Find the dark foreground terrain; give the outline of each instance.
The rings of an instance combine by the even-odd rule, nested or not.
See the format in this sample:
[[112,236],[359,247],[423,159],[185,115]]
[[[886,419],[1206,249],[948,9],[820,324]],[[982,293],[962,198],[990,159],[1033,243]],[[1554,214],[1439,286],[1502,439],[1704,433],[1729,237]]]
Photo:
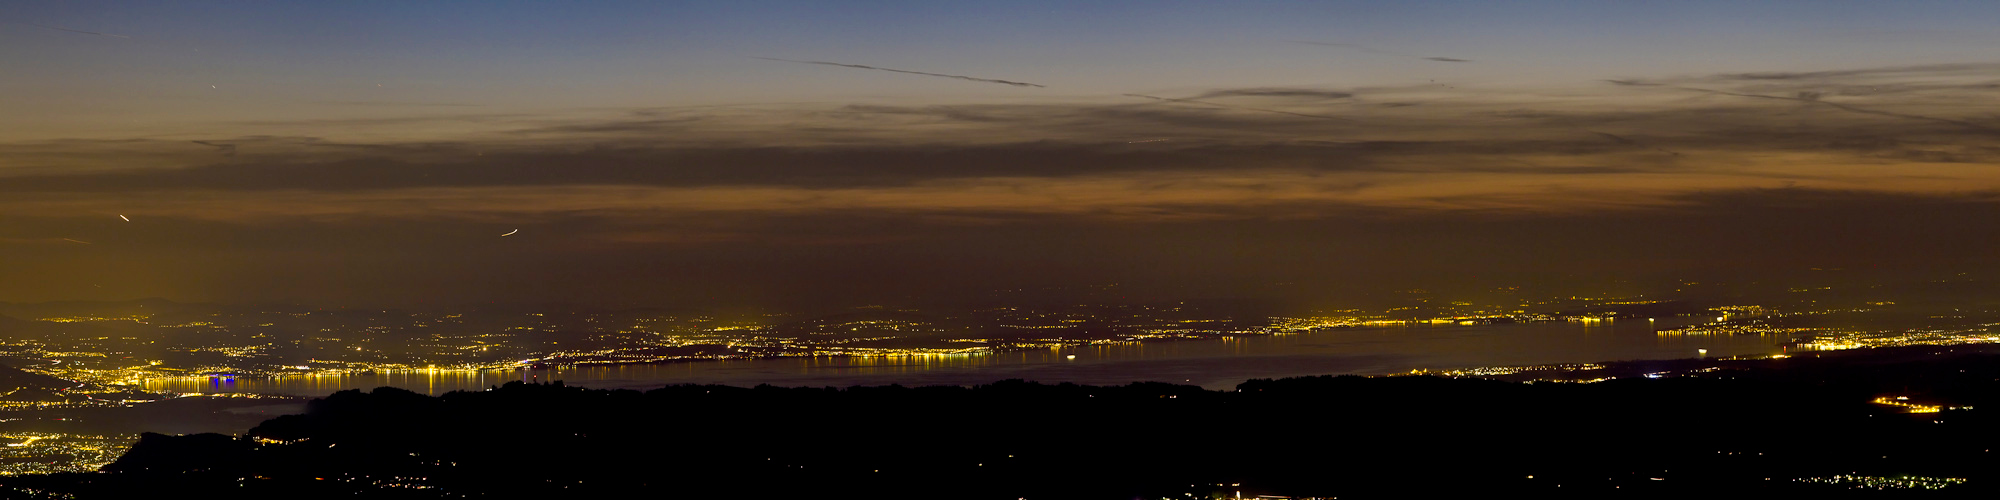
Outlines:
[[[1993,498],[2000,480],[1995,413],[2000,411],[2000,356],[1928,347],[1852,355],[1746,362],[1680,362],[1659,378],[1625,378],[1588,384],[1410,377],[1326,377],[1247,381],[1234,392],[1164,384],[1100,387],[1008,381],[977,387],[756,388],[676,386],[642,392],[513,383],[490,390],[429,397],[395,389],[342,392],[312,403],[307,413],[268,420],[244,436],[148,434],[105,473],[0,478],[0,492],[19,498],[348,498],[359,496],[402,498],[1195,498],[1270,495],[1353,498],[1433,498],[1525,494],[1525,498],[1685,497],[1836,498]],[[1876,479],[1826,485],[1803,478],[1964,478],[1938,490],[1857,488]],[[1945,408],[1935,413],[1906,413],[1908,407],[1871,403],[1879,398]]]

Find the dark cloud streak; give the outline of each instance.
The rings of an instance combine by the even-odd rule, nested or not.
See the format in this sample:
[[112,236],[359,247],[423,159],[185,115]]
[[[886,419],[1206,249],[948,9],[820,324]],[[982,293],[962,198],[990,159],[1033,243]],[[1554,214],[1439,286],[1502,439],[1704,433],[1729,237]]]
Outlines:
[[237,144],[227,144],[213,143],[205,141],[193,140],[192,143],[197,144],[214,147],[224,156],[229,157],[234,157],[237,153]]
[[1817,95],[1806,95],[1799,97],[1778,96],[1732,92],[1692,87],[1674,86],[1677,89],[1719,95],[1776,100],[1781,100],[1823,105],[1848,112],[1880,116],[1929,121],[1954,125],[1993,134],[2000,134],[2000,129],[1966,121],[1922,115],[1901,113],[1863,108],[1821,100]]
[[1285,40],[1285,42],[1299,44],[1346,48],[1363,52],[1439,62],[1465,63],[1474,61],[1459,58],[1427,56],[1402,52],[1379,49],[1357,44],[1294,40]]
[[393,107],[484,107],[480,104],[458,103],[436,103],[414,102],[382,101],[310,101],[317,104],[348,106]]
[[1622,136],[1598,131],[1584,130],[1586,132],[1600,136],[1620,143],[1637,147],[1645,147],[1667,154],[1680,157],[1681,153],[1655,146],[1643,144],[1638,141]]
[[928,76],[956,79],[970,81],[1000,84],[1019,87],[1025,87],[1046,88],[1046,86],[1038,84],[1005,80],[982,78],[967,76],[903,70],[854,64],[819,61],[796,60],[762,57],[754,57],[758,59],[785,62],[843,67],[883,71]]
[[1203,93],[1191,99],[1200,99],[1230,97],[1257,97],[1331,100],[1346,99],[1354,97],[1354,93],[1346,92],[1299,88],[1265,88],[1222,89]]
[[1887,75],[1912,74],[1974,73],[1989,74],[2000,70],[2000,64],[1992,63],[1954,63],[1855,69],[1802,72],[1760,72],[1724,74],[1714,76],[1708,79],[1715,80],[1809,80]]
[[1343,121],[1351,121],[1346,118],[1324,115],[1311,114],[1225,104],[1201,100],[1181,98],[1169,98],[1138,94],[1122,94],[1126,96],[1166,102],[1189,103],[1225,108],[1287,115],[1310,118]]

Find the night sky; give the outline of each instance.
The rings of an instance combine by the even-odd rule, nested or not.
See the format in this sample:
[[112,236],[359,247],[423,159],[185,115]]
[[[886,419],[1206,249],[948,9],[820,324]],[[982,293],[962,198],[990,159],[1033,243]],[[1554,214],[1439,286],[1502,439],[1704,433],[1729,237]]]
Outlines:
[[1310,303],[1373,290],[1529,285],[1558,290],[1695,279],[1778,280],[1821,267],[1909,277],[2000,270],[2000,3],[1990,2],[1013,2],[13,2],[0,7],[0,301],[96,300],[287,301],[334,305],[556,301],[614,305],[789,305],[931,300],[1117,283],[1129,298],[1255,297]]

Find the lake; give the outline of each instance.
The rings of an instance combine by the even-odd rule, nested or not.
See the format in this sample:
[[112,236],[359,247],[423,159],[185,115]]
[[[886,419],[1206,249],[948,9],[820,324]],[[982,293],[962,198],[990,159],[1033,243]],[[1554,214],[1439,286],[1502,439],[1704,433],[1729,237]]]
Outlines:
[[905,385],[974,385],[1015,378],[1047,382],[1120,385],[1140,380],[1200,385],[1212,389],[1228,389],[1247,379],[1330,374],[1380,374],[1490,366],[1506,366],[1698,357],[1700,348],[1710,357],[1781,353],[1777,344],[1792,340],[1785,336],[1670,335],[1655,333],[1701,321],[1696,318],[1663,318],[1656,321],[1632,319],[1588,323],[1571,322],[1477,325],[1416,325],[1396,327],[1337,329],[1301,333],[1077,347],[1060,349],[966,355],[847,358],[788,358],[478,371],[416,370],[363,374],[242,378],[231,381],[196,378],[155,379],[145,383],[146,390],[172,392],[245,392],[318,396],[342,390],[392,386],[433,395],[458,390],[478,390],[515,380],[554,381],[583,387],[644,389],[679,383],[800,386]]

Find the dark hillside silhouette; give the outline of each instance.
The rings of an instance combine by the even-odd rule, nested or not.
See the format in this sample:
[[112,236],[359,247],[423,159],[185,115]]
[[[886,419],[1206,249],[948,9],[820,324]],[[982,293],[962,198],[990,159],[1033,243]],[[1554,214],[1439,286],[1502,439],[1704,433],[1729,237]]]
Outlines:
[[[2000,393],[2000,357],[1934,351],[1843,358],[1774,360],[1662,379],[1631,378],[1588,384],[1409,377],[1314,377],[1247,381],[1231,392],[1153,382],[1107,387],[1008,381],[975,387],[750,388],[684,385],[639,392],[514,383],[484,391],[429,397],[394,388],[342,392],[314,402],[307,413],[270,419],[239,440],[220,436],[148,436],[105,474],[0,479],[0,486],[74,493],[80,498],[124,498],[170,482],[231,498],[385,496],[389,497],[600,498],[631,496],[690,498],[1148,498],[1254,494],[1355,498],[1437,498],[1460,495],[1528,494],[1536,498],[1811,496],[1966,498],[1990,496],[1996,479],[1992,409],[1907,414],[1869,401],[1888,392],[1960,406],[1991,405]],[[1940,491],[1861,492],[1791,480],[1838,475],[1968,477],[1972,481]]]

